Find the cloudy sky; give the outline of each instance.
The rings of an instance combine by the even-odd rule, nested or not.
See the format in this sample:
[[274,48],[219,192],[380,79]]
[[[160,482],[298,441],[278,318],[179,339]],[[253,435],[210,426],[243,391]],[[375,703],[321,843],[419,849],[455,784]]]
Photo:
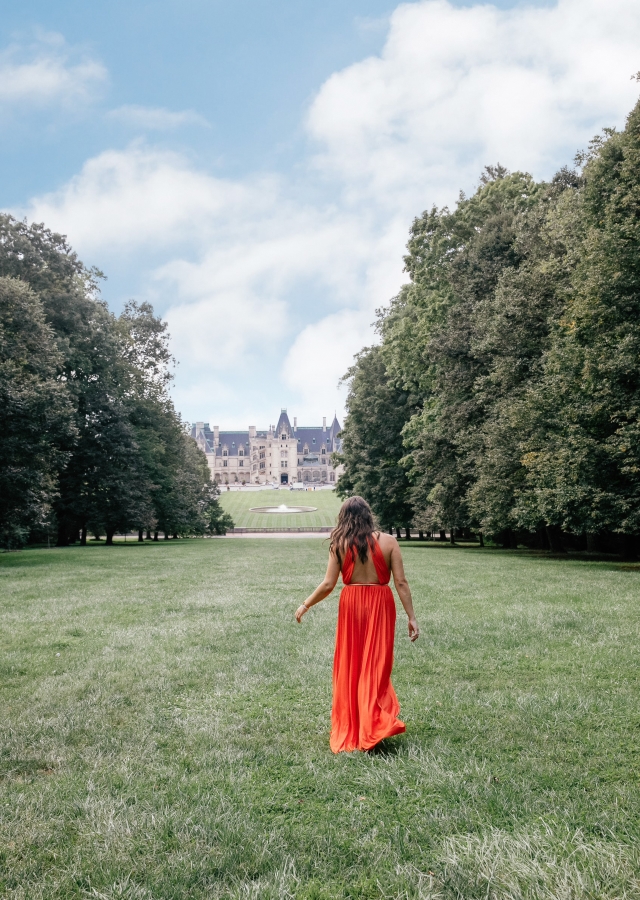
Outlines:
[[460,190],[472,191],[485,164],[498,162],[545,179],[567,162],[604,126],[621,127],[640,90],[631,76],[640,69],[640,3],[636,0],[562,0],[527,4],[504,0],[495,4],[425,0],[397,5],[379,0],[97,0],[26,0],[4,5],[0,31],[0,207],[65,233],[85,262],[107,273],[103,294],[116,312],[128,298],[147,300],[168,320],[177,361],[174,398],[185,418],[233,427],[274,423],[282,405],[308,425],[343,409],[344,391],[336,386],[358,349],[374,340],[370,322],[403,282],[402,255],[411,219],[433,204],[453,204]]

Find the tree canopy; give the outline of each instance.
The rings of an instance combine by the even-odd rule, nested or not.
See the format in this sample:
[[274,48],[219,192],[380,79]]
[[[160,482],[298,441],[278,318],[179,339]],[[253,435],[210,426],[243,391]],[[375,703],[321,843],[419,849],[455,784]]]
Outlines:
[[[428,521],[435,528],[481,532],[512,547],[520,542],[560,549],[564,546],[616,548],[638,544],[640,519],[640,104],[630,114],[624,132],[607,131],[576,159],[576,170],[564,168],[549,182],[536,182],[528,173],[510,173],[500,165],[485,168],[473,197],[461,195],[454,210],[430,208],[412,224],[405,262],[410,281],[378,316],[379,346],[362,352],[347,375],[351,387],[343,435],[345,472],[338,484],[343,493],[362,492],[384,522],[388,520],[385,461],[391,457],[405,472],[395,482],[397,515],[389,524],[402,525],[409,505],[414,523]],[[370,435],[377,437],[367,453],[359,451]],[[377,375],[370,377],[374,359]]]
[[168,395],[172,360],[168,349],[166,327],[149,304],[128,303],[119,318],[111,313],[99,295],[100,271],[86,269],[63,237],[38,224],[28,224],[2,214],[0,230],[0,545],[11,548],[53,533],[61,546],[78,539],[85,543],[88,531],[106,535],[109,544],[115,533],[132,529],[182,535],[224,532],[232,523],[219,507],[217,486],[212,483],[206,457],[187,433]]

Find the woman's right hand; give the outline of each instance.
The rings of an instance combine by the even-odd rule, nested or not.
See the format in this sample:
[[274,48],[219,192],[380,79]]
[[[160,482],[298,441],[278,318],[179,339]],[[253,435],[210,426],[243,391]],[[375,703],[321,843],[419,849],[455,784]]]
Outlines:
[[308,608],[305,604],[301,604],[296,611],[294,615],[298,623],[300,623],[304,614],[308,612]]
[[410,617],[408,623],[409,638],[413,643],[419,636],[419,629],[417,621],[414,617]]

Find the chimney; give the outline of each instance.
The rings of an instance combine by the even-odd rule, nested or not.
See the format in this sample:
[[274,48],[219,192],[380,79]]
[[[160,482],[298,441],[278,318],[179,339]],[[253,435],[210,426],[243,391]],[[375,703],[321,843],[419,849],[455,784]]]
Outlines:
[[326,417],[323,417],[323,432],[326,432]]
[[196,425],[196,438],[200,431],[204,430],[204,422],[197,422]]
[[250,439],[254,439],[256,436],[256,426],[254,425],[249,425],[249,435]]
[[215,425],[213,429],[214,433],[214,447],[218,447],[219,443],[219,426]]
[[294,417],[294,425],[293,427],[294,433],[297,429],[297,417]]

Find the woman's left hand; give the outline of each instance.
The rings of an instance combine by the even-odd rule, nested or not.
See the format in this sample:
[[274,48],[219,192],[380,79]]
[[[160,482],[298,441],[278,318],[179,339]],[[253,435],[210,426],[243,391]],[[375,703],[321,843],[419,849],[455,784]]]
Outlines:
[[294,615],[298,623],[300,623],[304,614],[308,611],[308,607],[303,604],[301,604],[296,611]]

